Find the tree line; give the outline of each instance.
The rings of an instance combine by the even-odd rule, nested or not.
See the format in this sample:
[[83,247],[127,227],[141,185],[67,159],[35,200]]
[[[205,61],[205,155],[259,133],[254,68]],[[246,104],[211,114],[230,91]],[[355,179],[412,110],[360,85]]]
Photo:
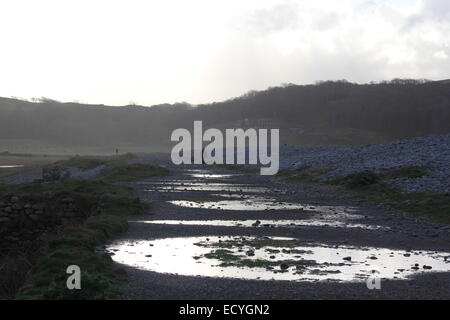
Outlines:
[[191,128],[194,120],[203,120],[205,125],[214,127],[244,119],[270,118],[280,123],[281,128],[320,126],[330,128],[348,128],[366,130],[378,133],[390,139],[404,138],[432,134],[450,133],[450,81],[435,81],[399,79],[377,83],[361,84],[351,83],[345,80],[320,82],[312,85],[299,85],[289,84],[260,91],[251,91],[239,97],[220,102],[193,106],[187,103],[166,104],[149,107],[132,105],[120,107],[110,107],[102,105],[89,105],[77,103],[63,103],[46,98],[30,101],[8,98],[0,98],[0,139],[31,139],[70,145],[104,145],[127,144],[139,146],[154,146],[158,149],[167,148],[170,142],[169,137],[173,129],[184,127]]

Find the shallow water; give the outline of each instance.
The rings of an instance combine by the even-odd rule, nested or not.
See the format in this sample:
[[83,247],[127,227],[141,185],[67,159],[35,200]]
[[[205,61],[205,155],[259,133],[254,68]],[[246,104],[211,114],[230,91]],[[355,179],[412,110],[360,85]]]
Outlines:
[[[341,214],[353,211],[354,208],[334,206],[315,206],[307,204],[277,201],[276,199],[252,196],[243,196],[230,194],[229,197],[234,200],[206,201],[195,201],[179,200],[167,201],[171,204],[183,207],[224,210],[247,211],[283,210],[296,210],[316,212],[324,213]],[[215,196],[227,197],[227,195],[212,195]]]
[[346,228],[358,228],[372,230],[388,230],[388,228],[382,226],[354,223],[338,220],[334,220],[331,218],[320,220],[312,218],[311,219],[295,220],[154,220],[134,221],[132,222],[139,223],[175,225],[191,225],[212,226],[235,227],[248,227],[267,228],[288,227],[292,228],[299,227],[323,227]]
[[188,182],[178,181],[173,182],[142,182],[137,184],[148,185],[148,189],[146,191],[152,192],[156,191],[161,192],[179,192],[194,191],[217,192],[250,193],[261,193],[276,192],[280,193],[282,191],[276,190],[272,190],[267,188],[261,187],[255,187],[250,185],[238,184],[216,183]]
[[[433,271],[450,271],[450,253],[393,250],[385,248],[362,248],[347,246],[328,246],[324,244],[303,243],[291,238],[275,238],[229,237],[196,237],[163,239],[140,241],[119,241],[111,243],[106,249],[115,261],[144,270],[190,276],[200,276],[271,280],[309,281],[364,281],[369,277],[406,279],[410,276],[429,271],[424,269],[425,265]],[[226,260],[204,257],[224,247],[241,261],[253,263],[261,261],[267,262],[267,266],[250,267],[241,265],[220,265]],[[282,270],[282,263],[286,269]],[[253,255],[248,255],[251,250]]]
[[195,173],[193,174],[189,174],[190,176],[194,178],[205,179],[227,179],[232,177],[236,175],[226,174],[209,174],[199,173]]
[[0,169],[4,169],[17,168],[22,168],[25,166],[23,165],[0,165]]
[[177,206],[188,207],[209,209],[230,210],[235,210],[239,211],[243,210],[248,211],[281,210],[305,210],[306,208],[304,205],[291,203],[279,203],[271,201],[237,200],[209,201],[202,202],[179,200],[169,201],[168,202]]

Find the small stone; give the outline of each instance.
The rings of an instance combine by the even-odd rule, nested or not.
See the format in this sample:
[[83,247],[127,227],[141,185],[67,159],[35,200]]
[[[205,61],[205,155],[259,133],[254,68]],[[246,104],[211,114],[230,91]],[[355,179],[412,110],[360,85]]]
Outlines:
[[261,223],[261,221],[257,220],[256,222],[251,225],[254,227],[258,227]]
[[290,267],[286,264],[281,264],[280,267],[281,270],[286,270]]
[[344,257],[343,260],[350,261],[351,261],[351,257]]

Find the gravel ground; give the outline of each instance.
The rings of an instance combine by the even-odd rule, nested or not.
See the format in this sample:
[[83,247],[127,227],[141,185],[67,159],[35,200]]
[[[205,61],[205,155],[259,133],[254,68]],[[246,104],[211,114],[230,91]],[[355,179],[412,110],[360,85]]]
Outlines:
[[[172,225],[137,223],[130,223],[130,230],[118,240],[141,240],[182,237],[223,235],[256,236],[280,236],[337,246],[344,244],[357,247],[376,247],[405,250],[443,251],[450,252],[450,227],[388,209],[369,206],[347,195],[337,194],[331,186],[292,185],[276,179],[253,174],[235,174],[229,179],[214,179],[192,178],[186,168],[176,168],[172,176],[152,179],[132,185],[142,200],[153,203],[151,212],[133,219],[142,220],[206,220],[229,219],[317,219],[317,213],[304,212],[300,217],[298,213],[286,210],[274,211],[243,211],[200,209],[176,206],[167,202],[169,200],[190,200],[210,197],[218,191],[200,191],[162,192],[154,187],[160,182],[183,182],[187,188],[193,182],[204,184],[219,183],[246,184],[280,191],[266,194],[277,201],[302,203],[314,206],[322,205],[351,207],[360,217],[357,222],[388,227],[378,230],[306,226],[295,228],[280,227],[271,229],[213,226]],[[450,273],[424,273],[408,280],[382,280],[382,290],[368,290],[365,283],[357,282],[323,282],[265,281],[174,275],[143,270],[124,265],[129,275],[129,283],[124,296],[125,299],[330,299],[450,299]],[[210,167],[201,169],[210,174],[227,174],[231,172]]]
[[381,144],[375,144],[359,146],[348,146],[338,147],[334,146],[318,147],[282,147],[280,151],[280,168],[295,168],[307,165],[315,167],[333,169],[320,177],[323,179],[328,179],[365,170],[371,170],[378,172],[387,169],[411,166],[429,166],[428,176],[416,179],[398,179],[390,182],[408,192],[429,192],[444,193],[450,191],[450,134],[414,138]]

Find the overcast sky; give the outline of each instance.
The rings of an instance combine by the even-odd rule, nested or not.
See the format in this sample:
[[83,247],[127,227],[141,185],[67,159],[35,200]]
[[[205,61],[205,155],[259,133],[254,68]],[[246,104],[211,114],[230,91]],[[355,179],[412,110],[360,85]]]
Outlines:
[[100,1],[92,0],[56,1],[40,0],[1,0],[0,7],[0,96],[35,97],[43,96],[63,101],[124,105],[132,101],[144,105],[185,101],[195,104],[222,100],[239,95],[253,89],[260,90],[286,83],[306,84],[321,80],[345,79],[356,82],[398,78],[450,79],[450,0],[194,0],[110,0]]

